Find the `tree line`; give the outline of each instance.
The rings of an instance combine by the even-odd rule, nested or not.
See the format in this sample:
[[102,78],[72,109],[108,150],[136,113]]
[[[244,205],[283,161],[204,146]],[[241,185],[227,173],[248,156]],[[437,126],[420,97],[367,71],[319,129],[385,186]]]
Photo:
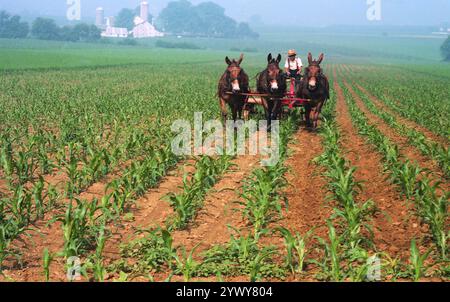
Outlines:
[[233,19],[225,15],[225,9],[222,7],[212,2],[205,2],[197,5],[193,5],[187,0],[174,1],[169,3],[166,8],[162,10],[156,22],[156,27],[164,32],[179,35],[183,35],[209,37],[226,38],[259,38],[258,33],[252,31],[248,23],[238,23]]
[[[178,35],[201,37],[230,38],[258,38],[258,34],[252,31],[248,23],[239,23],[224,14],[226,9],[212,2],[205,2],[195,6],[186,0],[172,1],[161,12],[154,25],[158,30],[169,34]],[[140,6],[133,10],[126,8],[122,9],[115,18],[115,26],[126,28],[130,31],[134,26],[134,17],[140,15]],[[149,13],[148,20],[153,21],[153,16]]]
[[450,36],[448,36],[446,40],[441,47],[441,51],[442,55],[443,56],[445,61],[450,62]]
[[80,23],[73,26],[65,26],[61,27],[57,25],[55,21],[51,19],[39,17],[33,21],[31,26],[31,28],[27,22],[21,22],[21,17],[16,15],[12,16],[5,11],[0,11],[0,38],[26,38],[31,36],[33,38],[45,40],[53,40],[77,42],[77,41],[90,42],[94,42],[100,40],[101,36],[101,30],[94,25],[84,24],[86,23]]

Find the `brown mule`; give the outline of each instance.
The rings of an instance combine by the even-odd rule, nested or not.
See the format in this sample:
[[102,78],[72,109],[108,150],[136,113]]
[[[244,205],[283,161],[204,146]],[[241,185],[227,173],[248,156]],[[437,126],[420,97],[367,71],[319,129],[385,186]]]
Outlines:
[[218,86],[218,94],[222,115],[224,124],[228,118],[227,103],[232,111],[232,117],[234,121],[241,119],[245,100],[245,96],[242,96],[241,93],[249,93],[249,77],[240,66],[243,60],[244,56],[242,53],[238,60],[231,60],[227,57],[224,59],[228,66],[226,70],[220,79]]
[[318,60],[313,60],[311,52],[308,55],[308,60],[309,66],[305,70],[305,75],[297,89],[296,93],[297,97],[311,100],[312,101],[305,106],[306,113],[305,114],[307,127],[317,128],[320,114],[323,106],[330,97],[330,93],[329,82],[326,76],[322,72],[320,65],[324,58],[324,53],[320,55]]
[[269,132],[271,128],[271,122],[279,117],[281,112],[281,99],[283,98],[287,88],[286,79],[282,71],[279,66],[279,64],[282,58],[280,53],[275,60],[272,56],[272,54],[269,54],[267,59],[268,63],[267,68],[263,71],[257,75],[257,89],[258,93],[269,95],[268,97],[262,97],[261,101],[266,113],[267,122],[268,128]]

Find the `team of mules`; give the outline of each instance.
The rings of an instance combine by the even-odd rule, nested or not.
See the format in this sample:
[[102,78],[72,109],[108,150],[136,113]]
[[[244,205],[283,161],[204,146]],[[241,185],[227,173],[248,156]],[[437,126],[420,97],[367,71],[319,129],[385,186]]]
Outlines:
[[[317,128],[320,115],[323,106],[329,97],[329,83],[320,66],[324,58],[323,54],[320,55],[318,60],[313,60],[311,53],[308,53],[308,66],[305,70],[304,76],[298,84],[296,88],[296,97],[310,100],[305,106],[305,120],[307,128]],[[228,117],[227,103],[232,111],[232,116],[234,121],[241,118],[247,96],[250,92],[249,85],[249,77],[240,66],[244,57],[242,54],[238,60],[230,60],[227,56],[225,60],[228,66],[225,72],[220,79],[218,87],[218,98],[219,96],[223,120],[226,121]],[[261,104],[264,108],[269,130],[272,121],[280,118],[282,109],[281,100],[285,95],[287,87],[286,82],[286,76],[280,68],[279,65],[282,59],[281,53],[275,59],[270,53],[267,58],[267,67],[256,76],[257,93],[263,95],[261,98]]]

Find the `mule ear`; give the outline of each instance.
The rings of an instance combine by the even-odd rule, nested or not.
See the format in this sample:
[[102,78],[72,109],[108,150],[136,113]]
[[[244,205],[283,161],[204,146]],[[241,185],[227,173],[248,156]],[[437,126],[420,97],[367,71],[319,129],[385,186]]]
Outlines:
[[276,61],[278,63],[280,63],[282,59],[282,58],[281,54],[278,54]]
[[231,65],[232,62],[230,60],[228,56],[225,58],[225,63],[226,61],[227,65]]
[[308,55],[308,63],[311,65],[313,61],[311,52],[309,52]]
[[244,58],[244,54],[242,52],[240,56],[240,57],[237,63],[239,66],[241,64]]
[[271,53],[269,54],[267,59],[268,63],[272,63],[271,62],[273,58]]
[[318,60],[318,64],[322,64],[320,63],[322,62],[324,58],[324,54],[322,53],[321,53]]

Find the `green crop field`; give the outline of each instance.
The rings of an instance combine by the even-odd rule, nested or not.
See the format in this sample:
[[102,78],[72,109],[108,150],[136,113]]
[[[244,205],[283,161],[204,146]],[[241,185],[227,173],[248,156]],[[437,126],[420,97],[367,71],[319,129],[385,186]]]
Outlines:
[[[440,61],[441,38],[415,36],[288,31],[281,30],[263,33],[259,40],[163,38],[172,43],[181,41],[199,46],[197,50],[157,48],[154,40],[141,41],[137,46],[0,39],[0,281],[66,281],[67,260],[77,256],[81,261],[81,279],[90,281],[366,281],[374,259],[380,260],[380,281],[449,281],[449,218],[448,209],[450,181],[450,65]],[[216,85],[225,68],[225,56],[237,58],[240,52],[246,53],[242,66],[250,76],[251,88],[255,89],[255,75],[266,67],[268,52],[284,54],[291,48],[297,48],[305,64],[307,52],[325,53],[324,72],[330,79],[331,97],[325,106],[319,132],[308,132],[300,125],[301,115],[297,110],[281,121],[280,142],[280,161],[274,167],[260,167],[260,156],[177,156],[172,152],[171,143],[175,135],[171,130],[172,123],[180,118],[193,122],[195,112],[202,112],[204,120],[221,118]]]

